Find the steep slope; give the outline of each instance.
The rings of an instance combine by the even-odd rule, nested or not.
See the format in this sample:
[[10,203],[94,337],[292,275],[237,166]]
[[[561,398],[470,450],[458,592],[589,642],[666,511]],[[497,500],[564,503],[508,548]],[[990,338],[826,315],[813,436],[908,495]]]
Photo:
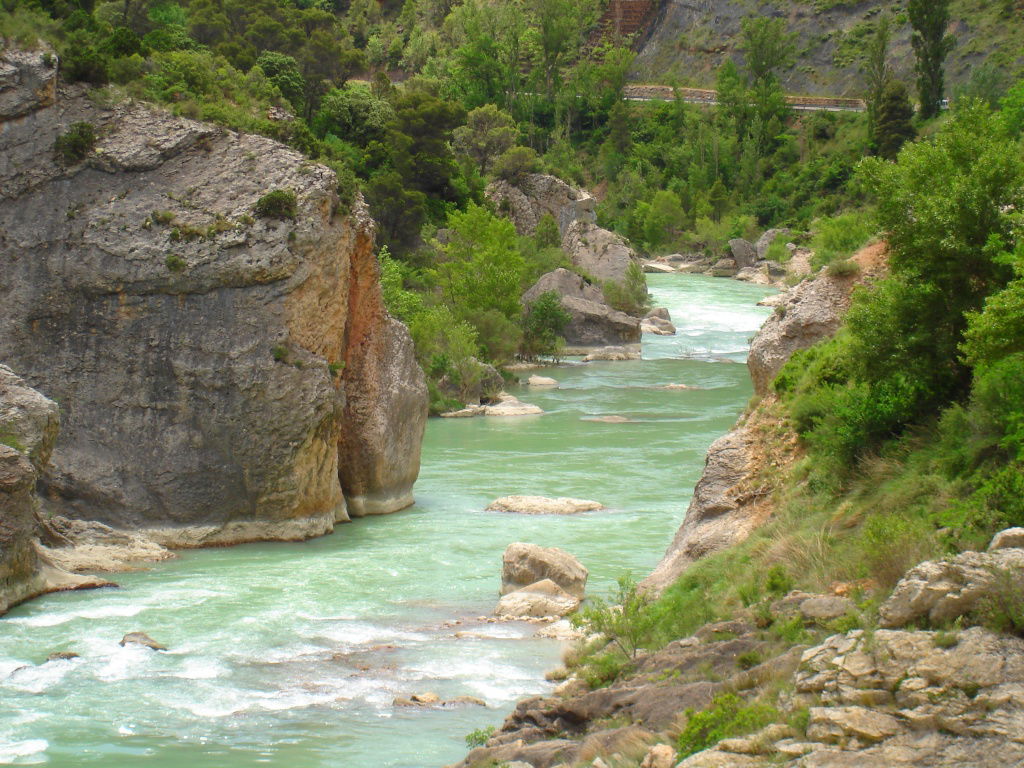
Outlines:
[[[374,225],[359,199],[348,215],[339,215],[335,174],[272,141],[189,121],[131,102],[103,108],[81,88],[60,88],[53,57],[41,51],[0,53],[0,315],[0,358],[62,408],[63,427],[41,482],[51,512],[146,533],[174,547],[225,544],[250,540],[301,539],[327,532],[350,515],[390,512],[411,504],[426,413],[426,389],[406,331],[382,307],[374,249]],[[57,137],[73,135],[78,122],[92,125],[96,143],[55,154]],[[278,207],[261,197],[279,191]]]
[[[895,18],[890,56],[898,77],[912,85],[914,59],[903,1],[892,3],[879,0],[804,0],[749,3],[742,0],[666,0],[648,31],[630,76],[637,81],[660,82],[699,87],[713,87],[718,68],[728,57],[742,63],[742,54],[738,49],[741,19],[752,14],[786,18],[789,30],[797,35],[797,62],[781,76],[784,89],[790,93],[840,97],[860,97],[864,85],[859,70],[866,42],[881,11],[890,9]],[[1024,69],[1024,19],[1019,6],[1004,14],[1002,4],[980,0],[952,0],[950,30],[957,43],[948,60],[947,83],[953,85],[966,82],[977,67],[990,57],[1006,77],[1019,76]]]

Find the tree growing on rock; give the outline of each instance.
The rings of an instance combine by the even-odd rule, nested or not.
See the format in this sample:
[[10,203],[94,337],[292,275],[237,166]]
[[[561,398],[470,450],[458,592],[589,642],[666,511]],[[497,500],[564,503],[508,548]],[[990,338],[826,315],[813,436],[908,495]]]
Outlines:
[[915,68],[918,77],[917,84],[920,101],[920,115],[924,120],[937,116],[941,108],[944,91],[944,63],[956,40],[946,33],[949,22],[949,0],[909,0],[908,11],[913,32],[911,41],[917,59]]

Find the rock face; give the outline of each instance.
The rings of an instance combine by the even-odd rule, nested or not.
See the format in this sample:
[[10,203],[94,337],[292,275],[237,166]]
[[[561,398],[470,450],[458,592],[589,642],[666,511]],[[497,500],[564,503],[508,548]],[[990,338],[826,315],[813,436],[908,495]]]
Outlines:
[[41,527],[35,490],[38,474],[46,469],[59,429],[58,405],[30,388],[6,366],[0,364],[0,614],[4,613],[13,605],[43,593],[61,590],[106,585],[104,580],[77,576],[61,570],[38,552],[36,539]]
[[755,450],[748,428],[742,426],[717,439],[708,450],[704,471],[696,486],[682,525],[678,530],[663,559],[643,583],[645,587],[661,590],[676,580],[686,567],[696,559],[740,542],[763,521],[758,516],[750,514],[744,503],[749,493],[744,487]]
[[795,351],[809,347],[835,334],[850,303],[850,294],[856,281],[855,277],[832,277],[822,272],[816,279],[803,281],[787,293],[775,312],[765,323],[753,339],[748,359],[748,364],[756,393],[760,395],[767,393],[775,376]]
[[604,298],[601,288],[592,284],[579,275],[564,268],[559,268],[551,272],[542,275],[534,285],[524,293],[521,299],[523,304],[532,303],[544,293],[550,291],[555,291],[560,296],[581,299],[597,303],[604,303]]
[[485,508],[489,511],[497,511],[521,514],[550,514],[563,515],[604,509],[604,505],[595,501],[565,497],[553,498],[537,496],[514,495],[499,498]]
[[545,548],[532,544],[516,542],[507,547],[503,556],[502,581],[501,594],[505,595],[516,590],[533,585],[544,580],[550,580],[570,595],[582,599],[588,575],[587,569],[572,555],[558,548]]
[[[17,68],[14,90],[4,88],[0,126],[0,358],[64,408],[66,419],[41,483],[54,510],[70,518],[99,521],[118,529],[143,530],[165,544],[188,546],[280,539],[295,540],[326,533],[347,516],[392,511],[410,503],[426,416],[426,387],[405,328],[389,318],[381,305],[371,222],[360,200],[349,215],[338,215],[335,174],[275,142],[177,118],[135,103],[102,110],[75,88],[55,91],[53,71],[44,88],[32,84],[45,74],[39,52],[13,57],[7,52],[0,73]],[[94,124],[98,143],[82,160],[64,167],[52,158],[56,137],[76,120]],[[256,216],[256,201],[272,190],[295,191],[297,217]]]
[[881,625],[885,627],[902,627],[914,622],[924,621],[932,625],[942,625],[962,616],[968,615],[978,607],[981,600],[1002,582],[1017,583],[1024,581],[1024,548],[999,548],[990,552],[965,552],[947,560],[923,562],[908,572],[879,610]]
[[598,280],[623,281],[629,264],[637,259],[637,255],[620,236],[597,226],[595,209],[596,201],[589,193],[572,187],[554,176],[542,174],[529,174],[518,187],[500,179],[487,187],[486,195],[502,211],[506,212],[521,235],[532,235],[543,215],[551,215],[558,225],[563,247],[573,264]]

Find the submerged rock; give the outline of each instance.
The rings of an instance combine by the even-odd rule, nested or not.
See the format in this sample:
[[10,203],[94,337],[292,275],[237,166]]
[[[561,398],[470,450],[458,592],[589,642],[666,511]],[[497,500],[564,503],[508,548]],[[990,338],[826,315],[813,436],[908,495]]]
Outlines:
[[607,346],[587,354],[583,359],[584,362],[599,361],[616,361],[639,360],[641,356],[639,349],[619,346]]
[[604,505],[596,501],[564,497],[552,498],[540,496],[514,495],[499,498],[485,508],[489,511],[495,511],[533,515],[565,515],[604,509]]
[[122,646],[131,645],[137,645],[145,647],[155,651],[165,651],[169,649],[166,646],[156,641],[147,634],[143,632],[136,631],[125,634],[119,644]]
[[549,389],[558,388],[559,384],[558,381],[552,378],[536,375],[532,375],[527,379],[527,384],[530,388],[541,389]]

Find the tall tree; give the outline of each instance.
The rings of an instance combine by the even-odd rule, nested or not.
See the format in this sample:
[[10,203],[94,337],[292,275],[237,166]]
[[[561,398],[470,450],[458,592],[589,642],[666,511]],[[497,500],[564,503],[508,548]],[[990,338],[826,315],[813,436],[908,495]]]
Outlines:
[[949,22],[949,0],[909,0],[908,11],[911,25],[913,29],[912,42],[916,57],[917,86],[921,105],[920,110],[921,117],[927,119],[935,117],[940,112],[944,91],[944,63],[955,42],[954,38],[946,33]]
[[862,68],[866,84],[866,99],[869,136],[874,137],[874,128],[880,103],[886,87],[892,79],[892,71],[888,62],[888,51],[891,35],[891,23],[888,16],[883,15],[879,20],[875,32],[868,42],[865,61]]
[[771,79],[777,79],[779,71],[792,65],[795,59],[796,49],[796,35],[786,31],[786,20],[781,18],[771,18],[750,16],[742,19],[742,47],[750,86]]

